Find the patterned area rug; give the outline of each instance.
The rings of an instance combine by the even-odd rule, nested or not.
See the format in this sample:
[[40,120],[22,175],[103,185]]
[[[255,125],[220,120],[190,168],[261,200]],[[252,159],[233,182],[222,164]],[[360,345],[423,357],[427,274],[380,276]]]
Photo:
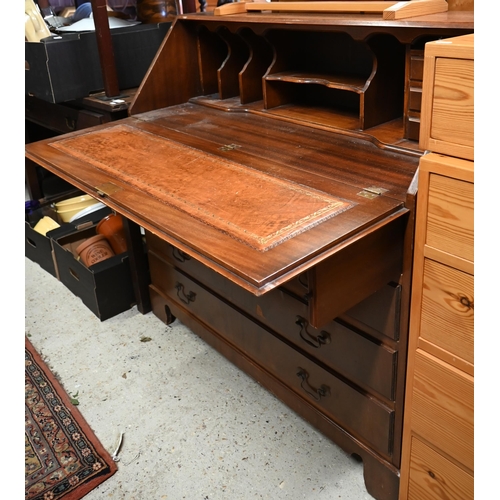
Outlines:
[[26,337],[25,342],[25,500],[78,500],[116,472],[117,466],[109,454],[103,447],[76,407],[71,402],[69,397],[37,353]]

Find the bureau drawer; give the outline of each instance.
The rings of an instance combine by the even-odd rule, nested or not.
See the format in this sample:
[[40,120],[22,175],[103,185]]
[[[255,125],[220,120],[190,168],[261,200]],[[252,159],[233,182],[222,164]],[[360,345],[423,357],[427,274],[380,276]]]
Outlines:
[[474,477],[435,451],[417,438],[412,436],[409,477],[408,500],[441,500],[445,499],[462,500],[470,500],[474,498]]
[[422,81],[423,77],[424,65],[424,50],[410,50],[409,63],[409,76],[410,80]]
[[[340,315],[343,320],[362,330],[366,330],[374,335],[381,334],[395,340],[399,339],[400,327],[399,323],[400,317],[399,313],[401,292],[400,285],[386,284],[363,300]],[[217,292],[230,299],[234,293],[243,294],[244,299],[238,302],[244,302],[251,300],[251,294],[195,259],[153,234],[147,231],[146,235],[147,247],[160,258],[185,272],[191,276],[201,280],[210,287],[217,286]],[[314,285],[309,285],[309,273],[305,272],[285,283],[280,288],[295,296],[303,304],[307,304],[311,288],[314,294]],[[301,316],[309,319],[310,311],[308,305]],[[260,296],[267,297],[272,291]]]
[[420,130],[420,119],[421,118],[409,115],[406,118],[404,122],[404,135],[406,139],[418,141]]
[[166,316],[161,297],[164,297],[164,304],[171,307],[174,315],[179,309],[193,317],[222,337],[241,353],[260,366],[296,393],[300,397],[308,402],[360,440],[374,447],[382,455],[389,458],[392,451],[393,419],[393,410],[361,392],[323,368],[246,315],[235,309],[223,299],[215,295],[177,270],[172,268],[165,280],[161,291],[151,284],[153,312],[161,318]]
[[350,309],[344,314],[340,316],[340,318],[362,330],[375,335],[375,331],[395,340],[399,340],[400,332],[401,285],[391,283],[386,285],[366,299]]
[[[179,265],[182,270],[224,299],[251,316],[257,321],[265,325],[323,364],[328,368],[337,372],[371,393],[375,391],[390,400],[394,399],[397,352],[357,332],[341,321],[333,321],[321,330],[314,329],[307,321],[307,304],[296,299],[281,288],[274,289],[262,296],[256,297],[193,259],[187,259]],[[150,250],[149,255],[149,264],[152,283],[160,290],[167,294],[166,284],[172,281],[171,275],[174,271],[173,267]],[[169,255],[178,255],[176,251]]]
[[412,431],[472,471],[474,467],[474,378],[456,369],[419,349],[417,349],[415,357],[415,366],[413,386],[413,401],[411,413]]
[[[374,293],[388,283],[399,280],[402,272],[403,256],[403,244],[409,213],[405,207],[379,221],[365,233],[356,235],[342,243],[331,254],[314,257],[310,255],[302,262],[289,262],[285,265],[290,267],[290,271],[280,276],[284,282],[302,273],[295,274],[297,267],[312,266],[307,268],[308,284],[307,300],[308,304],[308,322],[318,328],[322,328],[331,321]],[[247,286],[248,282],[243,283],[230,268],[226,268],[224,262],[216,262],[207,258],[203,251],[180,247],[212,269],[217,269],[219,273],[243,288],[259,296],[276,287],[276,282],[272,286],[259,288],[259,294]],[[147,238],[148,246],[158,254],[169,253],[168,247],[149,232]],[[260,261],[260,256],[249,257],[249,253],[239,257],[252,262],[251,266],[256,269],[265,264]],[[176,260],[186,260],[186,253],[180,253],[176,250]]]
[[474,258],[474,183],[468,182],[432,173],[429,177],[428,208],[426,240],[426,244],[439,250],[473,262]]
[[[163,260],[184,271],[193,276],[200,277],[205,276],[205,282],[208,283],[210,279],[223,278],[219,274],[211,270],[203,264],[159,237],[146,230],[146,240],[148,249],[154,253]],[[281,288],[286,290],[303,302],[307,302],[307,297],[309,293],[308,272],[306,271],[284,283]],[[234,286],[233,290],[242,288]]]
[[409,92],[409,97],[408,95],[409,103],[408,101],[409,110],[419,112],[421,111],[422,91],[421,87],[415,85],[410,87]]
[[422,292],[422,306],[420,330],[420,337],[457,356],[472,364],[474,363],[474,277],[455,269],[425,258],[424,263],[424,274]]

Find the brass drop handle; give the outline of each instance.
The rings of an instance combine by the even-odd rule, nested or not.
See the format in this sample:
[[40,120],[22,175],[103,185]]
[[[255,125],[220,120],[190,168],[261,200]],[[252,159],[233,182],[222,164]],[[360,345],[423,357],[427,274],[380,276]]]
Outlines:
[[186,260],[190,260],[191,257],[189,255],[174,247],[173,246],[172,252],[173,258],[180,262],[185,262]]
[[319,348],[323,345],[331,343],[331,338],[329,333],[322,331],[317,335],[311,334],[308,330],[308,321],[304,318],[297,315],[295,323],[301,327],[299,334],[302,339],[309,345],[315,348]]
[[330,388],[323,384],[318,388],[314,388],[309,382],[309,375],[307,371],[300,367],[299,367],[297,372],[297,376],[301,379],[301,388],[308,394],[318,401],[323,397],[330,395]]
[[186,294],[184,290],[184,285],[178,282],[174,285],[177,290],[177,295],[182,302],[188,305],[189,305],[190,302],[194,302],[197,294],[192,291],[191,291]]

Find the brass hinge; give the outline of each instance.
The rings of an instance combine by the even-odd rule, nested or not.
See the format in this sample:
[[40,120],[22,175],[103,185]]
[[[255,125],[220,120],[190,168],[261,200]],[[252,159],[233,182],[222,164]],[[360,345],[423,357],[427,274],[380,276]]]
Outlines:
[[106,183],[95,187],[96,190],[98,195],[102,197],[109,196],[117,192],[122,190],[123,188],[119,187],[112,183]]
[[369,199],[372,199],[385,193],[389,190],[382,188],[374,186],[369,186],[371,187],[364,188],[361,192],[357,193],[360,196],[362,196]]
[[228,145],[221,146],[219,149],[223,151],[230,151],[241,147],[240,145],[234,144],[226,144]]

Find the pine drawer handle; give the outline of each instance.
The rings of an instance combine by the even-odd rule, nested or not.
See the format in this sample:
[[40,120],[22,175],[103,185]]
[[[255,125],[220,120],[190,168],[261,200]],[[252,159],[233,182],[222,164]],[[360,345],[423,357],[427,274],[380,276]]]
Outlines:
[[196,293],[192,291],[191,291],[186,294],[184,290],[184,285],[178,282],[177,282],[175,286],[177,290],[177,295],[182,302],[188,305],[189,305],[190,302],[194,302],[196,297]]
[[299,334],[302,339],[309,345],[315,348],[319,348],[323,345],[331,343],[331,338],[329,333],[322,331],[316,336],[311,334],[308,330],[308,321],[304,318],[297,315],[295,323],[301,327]]
[[309,375],[307,371],[300,367],[299,367],[297,372],[297,376],[301,379],[301,387],[304,391],[315,399],[315,400],[320,401],[322,397],[326,397],[326,396],[330,395],[330,388],[323,384],[318,388],[311,386],[308,380],[309,379]]

